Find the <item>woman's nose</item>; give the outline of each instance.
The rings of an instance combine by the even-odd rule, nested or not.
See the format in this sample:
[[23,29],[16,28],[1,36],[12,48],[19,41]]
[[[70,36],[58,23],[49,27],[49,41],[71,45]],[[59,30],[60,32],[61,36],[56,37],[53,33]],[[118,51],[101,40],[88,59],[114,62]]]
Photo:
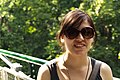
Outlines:
[[79,39],[84,40],[84,38],[81,33],[76,37]]

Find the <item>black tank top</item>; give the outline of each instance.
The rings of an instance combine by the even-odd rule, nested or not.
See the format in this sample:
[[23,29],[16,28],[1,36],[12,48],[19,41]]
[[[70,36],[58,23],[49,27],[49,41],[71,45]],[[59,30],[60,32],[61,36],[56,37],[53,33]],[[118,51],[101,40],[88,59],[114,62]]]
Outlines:
[[[60,80],[58,76],[57,71],[56,62],[54,62],[50,64],[47,64],[47,68],[48,67],[50,72],[51,80]],[[102,80],[101,76],[100,75],[100,67],[99,69],[95,80]],[[91,57],[92,71],[94,68],[95,62],[96,60],[92,58]],[[91,71],[91,73],[92,73],[92,72]]]

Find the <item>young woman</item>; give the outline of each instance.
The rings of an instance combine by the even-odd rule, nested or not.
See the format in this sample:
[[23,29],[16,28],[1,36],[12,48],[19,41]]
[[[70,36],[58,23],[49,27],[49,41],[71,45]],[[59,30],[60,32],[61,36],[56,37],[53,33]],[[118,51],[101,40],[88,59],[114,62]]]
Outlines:
[[[72,11],[71,11],[65,15],[65,16],[61,24],[60,30],[58,36],[58,40],[60,43],[63,48],[64,46],[64,51],[63,55],[56,59],[55,59],[49,63],[44,65],[40,67],[38,74],[37,80],[91,80],[90,77],[92,73],[96,74],[95,79],[93,80],[112,80],[113,78],[111,68],[105,63],[94,59],[88,56],[88,53],[91,48],[91,47],[96,40],[96,36],[97,36],[95,28],[92,20],[90,16],[84,12],[81,11],[77,9]],[[99,65],[98,71],[99,72],[95,73],[93,71],[95,67],[95,62],[100,62],[100,67]]]

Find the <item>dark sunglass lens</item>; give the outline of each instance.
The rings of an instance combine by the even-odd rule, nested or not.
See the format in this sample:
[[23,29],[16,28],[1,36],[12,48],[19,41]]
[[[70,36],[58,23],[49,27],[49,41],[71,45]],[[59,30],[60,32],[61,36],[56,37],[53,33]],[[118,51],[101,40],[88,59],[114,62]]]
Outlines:
[[81,32],[82,36],[87,39],[89,39],[93,37],[94,35],[94,30],[92,28],[88,27],[84,28],[81,30]]
[[75,38],[79,35],[79,31],[77,29],[73,28],[68,28],[65,32],[66,37],[70,39],[74,39]]

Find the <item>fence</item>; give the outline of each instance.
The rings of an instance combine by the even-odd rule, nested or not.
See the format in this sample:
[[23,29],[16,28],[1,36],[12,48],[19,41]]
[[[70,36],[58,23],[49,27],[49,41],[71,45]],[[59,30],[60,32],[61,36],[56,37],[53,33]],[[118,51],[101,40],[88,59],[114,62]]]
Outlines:
[[10,69],[6,67],[0,67],[0,80],[36,80],[34,79],[33,79],[28,76],[21,71],[18,72],[13,69]]
[[[36,78],[37,75],[33,74],[35,73],[35,71],[33,67],[31,71],[32,71],[32,72],[29,77],[23,73],[24,72],[20,71],[22,67],[23,66],[18,63],[11,63],[9,59],[8,58],[8,57],[19,60],[26,62],[31,64],[31,67],[38,66],[40,66],[38,68],[41,66],[39,65],[46,63],[47,61],[42,59],[36,58],[34,57],[21,54],[10,51],[5,50],[1,49],[0,50],[0,58],[11,68],[4,67],[0,67],[0,80],[32,80],[32,78],[37,79]],[[30,76],[31,77],[32,77],[31,79]]]

